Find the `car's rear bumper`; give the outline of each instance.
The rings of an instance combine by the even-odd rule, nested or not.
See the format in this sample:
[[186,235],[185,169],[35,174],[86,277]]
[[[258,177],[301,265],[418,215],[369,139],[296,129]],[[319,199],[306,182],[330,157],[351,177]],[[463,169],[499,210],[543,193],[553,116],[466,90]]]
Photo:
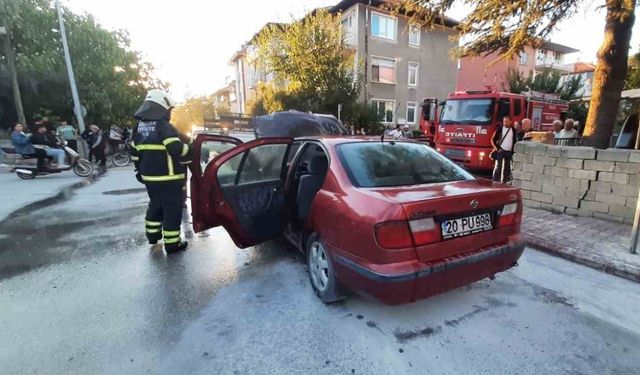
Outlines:
[[524,243],[519,236],[511,236],[508,244],[490,247],[457,256],[447,258],[427,264],[418,262],[405,262],[401,264],[384,265],[385,268],[394,269],[394,272],[381,272],[380,269],[358,263],[339,254],[333,253],[334,263],[339,280],[351,289],[370,296],[387,304],[399,304],[411,302],[451,290],[494,275],[510,268],[516,264],[524,249]]

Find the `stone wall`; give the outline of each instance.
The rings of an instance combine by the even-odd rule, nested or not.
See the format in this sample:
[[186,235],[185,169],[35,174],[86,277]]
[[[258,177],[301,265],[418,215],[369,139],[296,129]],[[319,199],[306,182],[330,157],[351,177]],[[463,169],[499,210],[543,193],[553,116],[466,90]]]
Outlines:
[[524,205],[529,207],[546,209],[555,212],[581,216],[593,217],[618,222],[632,223],[634,216],[640,184],[640,151],[610,149],[598,150],[588,147],[575,147],[557,146],[531,142],[520,142],[516,144],[513,167],[513,185],[521,188]]

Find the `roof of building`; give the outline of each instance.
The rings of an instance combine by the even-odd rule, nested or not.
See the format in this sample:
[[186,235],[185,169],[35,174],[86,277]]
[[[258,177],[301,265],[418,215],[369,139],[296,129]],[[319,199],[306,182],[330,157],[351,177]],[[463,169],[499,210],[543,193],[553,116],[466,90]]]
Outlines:
[[595,71],[596,65],[594,64],[582,62],[576,62],[574,65],[573,73],[582,73],[591,72]]
[[[357,4],[363,4],[367,5],[370,4],[376,7],[380,7],[384,5],[395,5],[399,4],[399,0],[343,0],[334,6],[329,8],[329,12],[333,13],[340,12],[344,11]],[[438,17],[436,20],[437,23],[444,23],[444,26],[449,27],[454,27],[459,24],[458,20],[445,16],[442,18]]]
[[575,52],[579,52],[579,50],[574,48],[557,43],[552,42],[548,41],[544,41],[540,47],[541,48],[548,50],[559,52],[563,54],[573,53]]

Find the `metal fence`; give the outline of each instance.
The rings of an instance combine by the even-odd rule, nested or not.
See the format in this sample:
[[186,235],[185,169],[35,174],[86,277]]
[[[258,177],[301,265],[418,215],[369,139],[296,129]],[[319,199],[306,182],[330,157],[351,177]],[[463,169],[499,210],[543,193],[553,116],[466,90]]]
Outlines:
[[556,145],[563,146],[581,146],[582,144],[582,139],[583,138],[580,137],[576,138],[558,138],[554,140],[554,144]]

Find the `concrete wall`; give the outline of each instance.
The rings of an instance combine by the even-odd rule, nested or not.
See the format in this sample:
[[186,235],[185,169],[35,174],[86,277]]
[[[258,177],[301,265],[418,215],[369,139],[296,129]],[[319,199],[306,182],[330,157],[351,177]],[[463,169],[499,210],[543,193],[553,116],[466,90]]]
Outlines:
[[514,185],[521,188],[524,205],[572,215],[593,217],[611,221],[632,223],[640,187],[640,151],[608,149],[604,150],[597,150],[587,147],[566,147],[530,142],[520,142],[516,145],[513,166]]

